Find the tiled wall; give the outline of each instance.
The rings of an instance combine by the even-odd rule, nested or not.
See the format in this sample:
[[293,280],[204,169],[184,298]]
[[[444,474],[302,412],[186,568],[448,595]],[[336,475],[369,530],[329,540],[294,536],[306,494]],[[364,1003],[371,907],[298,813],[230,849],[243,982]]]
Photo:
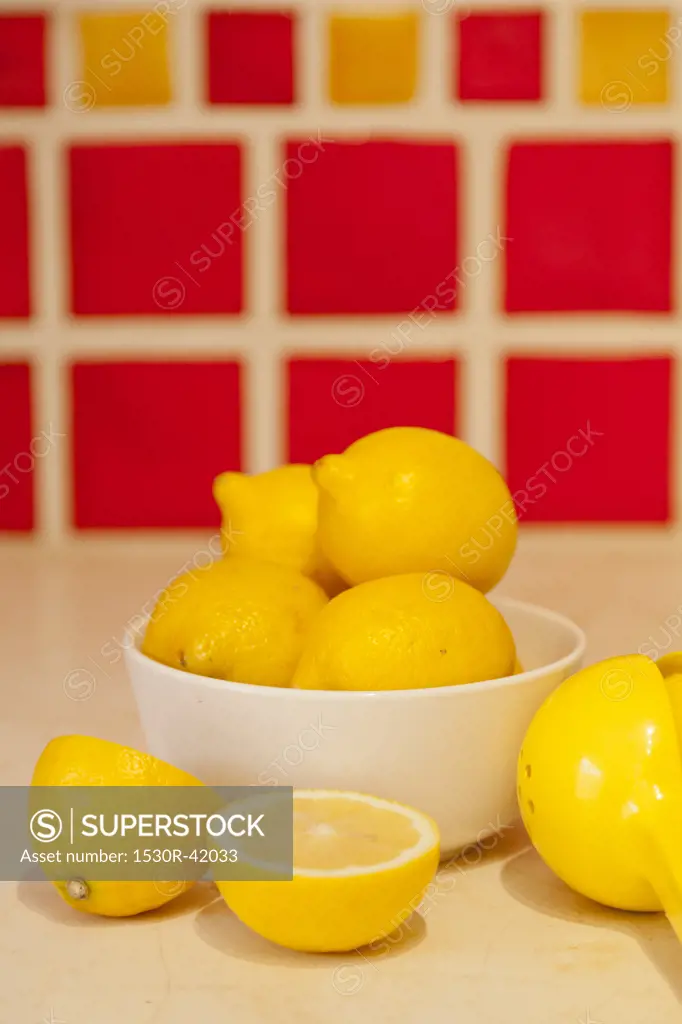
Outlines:
[[218,522],[209,487],[215,473],[232,467],[258,471],[284,460],[309,461],[381,426],[408,422],[456,432],[494,459],[507,474],[524,523],[675,523],[679,452],[674,442],[680,323],[678,136],[682,130],[682,7],[662,5],[474,3],[300,0],[286,5],[165,0],[135,7],[108,0],[62,0],[28,11],[24,2],[0,0],[0,531],[40,530],[52,540],[91,529],[209,527]]

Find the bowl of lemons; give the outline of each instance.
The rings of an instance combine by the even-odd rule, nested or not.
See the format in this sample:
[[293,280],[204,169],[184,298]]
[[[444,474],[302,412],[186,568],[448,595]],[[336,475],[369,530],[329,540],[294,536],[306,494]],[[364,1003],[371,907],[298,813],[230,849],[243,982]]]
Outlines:
[[487,459],[460,440],[430,429],[402,427],[377,431],[310,466],[290,465],[254,476],[226,472],[216,479],[213,490],[223,517],[223,558],[177,578],[162,591],[143,635],[126,644],[127,665],[150,753],[213,785],[259,785],[360,792],[410,805],[431,816],[441,831],[441,852],[446,854],[508,827],[518,817],[515,776],[519,746],[534,714],[551,691],[580,667],[585,644],[583,632],[567,618],[546,609],[488,594],[503,577],[516,550],[517,522],[513,501],[503,477]]

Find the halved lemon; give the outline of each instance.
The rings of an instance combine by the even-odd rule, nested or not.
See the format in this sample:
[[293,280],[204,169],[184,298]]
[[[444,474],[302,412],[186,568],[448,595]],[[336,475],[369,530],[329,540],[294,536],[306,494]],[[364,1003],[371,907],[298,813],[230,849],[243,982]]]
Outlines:
[[365,946],[394,932],[413,913],[437,870],[439,858],[439,833],[436,823],[424,813],[398,803],[359,793],[321,790],[299,790],[294,792],[294,869],[291,881],[217,881],[218,887],[230,908],[247,926],[271,941],[291,949],[313,952],[345,951]]

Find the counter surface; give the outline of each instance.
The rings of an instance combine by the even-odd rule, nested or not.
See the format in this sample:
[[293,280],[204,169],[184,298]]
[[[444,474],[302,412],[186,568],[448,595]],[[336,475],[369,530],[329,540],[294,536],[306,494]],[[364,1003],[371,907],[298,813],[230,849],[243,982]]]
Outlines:
[[[573,894],[543,866],[518,823],[504,833],[486,854],[474,851],[442,872],[432,901],[399,938],[371,955],[311,956],[281,951],[246,930],[207,883],[161,910],[126,922],[92,918],[69,909],[48,884],[0,885],[0,1021],[6,1024],[153,1024],[285,1022],[406,1022],[462,1024],[662,1024],[679,1019],[682,996],[682,951],[663,916],[612,913]],[[82,732],[138,746],[143,744],[133,701],[115,645],[126,623],[186,561],[188,548],[88,545],[58,554],[21,546],[0,548],[0,615],[3,713],[0,725],[0,784],[25,784],[45,743],[56,734]],[[555,542],[542,537],[525,540],[501,592],[552,607],[574,618],[589,634],[588,661],[634,650],[647,641],[674,649],[668,638],[682,602],[682,553],[671,544],[632,545],[627,554],[589,539]]]

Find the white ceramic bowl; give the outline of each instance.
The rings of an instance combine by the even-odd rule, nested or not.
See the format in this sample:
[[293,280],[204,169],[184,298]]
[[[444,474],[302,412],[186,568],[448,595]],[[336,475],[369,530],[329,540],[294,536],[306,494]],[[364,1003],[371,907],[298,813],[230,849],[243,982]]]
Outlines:
[[515,787],[516,762],[522,739],[535,712],[551,691],[581,666],[585,643],[584,633],[567,618],[546,609],[509,599],[493,598],[515,636],[519,658],[527,671],[512,677],[466,685],[417,690],[380,692],[315,691],[264,687],[209,679],[164,666],[143,655],[135,646],[127,647],[126,660],[149,752],[193,774],[210,785],[290,785],[300,788],[335,788],[361,791],[408,803],[432,815],[441,829],[443,853],[451,852],[500,830],[518,818]]

